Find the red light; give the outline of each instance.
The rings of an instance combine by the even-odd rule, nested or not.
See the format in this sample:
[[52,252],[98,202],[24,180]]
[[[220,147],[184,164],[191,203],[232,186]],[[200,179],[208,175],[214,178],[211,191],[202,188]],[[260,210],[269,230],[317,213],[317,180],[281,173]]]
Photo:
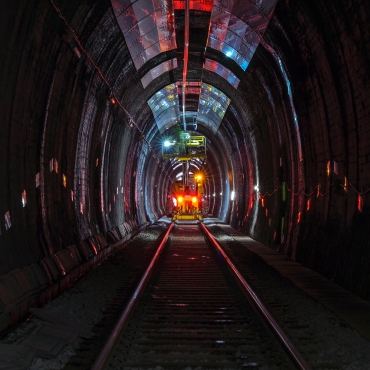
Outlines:
[[310,198],[307,202],[307,209],[306,207],[307,211],[310,210],[310,202],[311,204],[310,200]]
[[111,98],[110,101],[113,106],[114,104],[115,106],[116,102],[115,98]]
[[301,212],[298,212],[297,224],[298,223],[300,223],[301,219]]
[[263,208],[264,206],[264,199],[265,198],[261,197],[261,202]]
[[360,195],[358,195],[357,203],[357,207],[360,212],[362,212],[363,208],[363,197]]

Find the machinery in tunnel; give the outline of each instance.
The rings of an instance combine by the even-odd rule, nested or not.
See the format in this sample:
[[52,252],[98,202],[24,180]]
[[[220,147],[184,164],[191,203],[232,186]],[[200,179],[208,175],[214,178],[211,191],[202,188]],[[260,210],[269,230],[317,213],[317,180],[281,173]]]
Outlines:
[[206,210],[202,207],[204,198],[203,185],[204,177],[200,171],[197,174],[191,173],[190,166],[191,161],[197,160],[205,163],[207,155],[206,142],[206,138],[198,133],[182,130],[179,125],[175,125],[164,137],[162,147],[162,158],[166,160],[172,160],[181,165],[182,170],[180,179],[178,179],[173,183],[171,196],[169,200],[170,206],[170,213],[174,220],[179,219],[201,219]]
[[[47,280],[56,285],[61,276],[71,276],[59,259],[75,250],[84,249],[88,265],[96,251],[101,259],[107,243],[113,245],[134,229],[152,224],[167,212],[167,202],[172,199],[180,171],[189,179],[181,186],[189,186],[206,158],[202,195],[198,188],[197,208],[205,210],[258,241],[321,273],[364,297],[370,298],[369,197],[370,193],[369,68],[370,62],[369,2],[364,0],[325,2],[320,0],[204,1],[119,0],[66,2],[50,0],[12,2],[5,0],[1,29],[0,139],[1,211],[0,244],[3,261],[0,265],[0,277],[33,267],[50,277],[34,287],[34,291],[41,291]],[[180,152],[169,134],[167,149],[161,146],[172,125],[181,123],[194,130]],[[23,296],[5,304],[7,313],[28,297]],[[100,240],[100,248],[88,248],[93,239]]]

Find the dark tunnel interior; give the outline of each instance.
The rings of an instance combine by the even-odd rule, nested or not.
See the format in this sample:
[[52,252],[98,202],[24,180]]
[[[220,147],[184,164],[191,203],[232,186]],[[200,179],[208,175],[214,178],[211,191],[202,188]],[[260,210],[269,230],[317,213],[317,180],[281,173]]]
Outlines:
[[[370,4],[367,0],[307,1],[208,0],[190,2],[186,108],[190,120],[199,114],[194,131],[207,138],[207,161],[192,161],[191,171],[204,173],[204,197],[212,214],[242,232],[314,270],[365,299],[370,299],[370,94]],[[14,278],[35,281],[33,289],[41,291],[40,275],[46,273],[48,281],[69,274],[62,257],[82,242],[94,256],[100,253],[94,242],[100,237],[119,239],[119,227],[137,228],[151,224],[167,212],[172,183],[182,175],[182,168],[176,161],[162,159],[161,149],[166,133],[181,115],[186,23],[183,0],[95,1],[32,0],[15,2],[7,0],[2,5],[0,28],[0,190],[0,285],[5,286]],[[144,50],[135,44],[127,18],[139,16],[139,12],[156,14],[158,34],[167,31],[165,38]],[[167,104],[175,90],[175,104],[169,113],[156,116],[148,101],[167,93]],[[0,297],[0,311],[4,312],[21,300],[21,292],[7,299]],[[217,104],[201,108],[200,95],[206,102],[217,96]],[[139,35],[140,47],[153,40]],[[1,328],[8,327],[10,318],[2,319]],[[235,21],[225,25],[224,14]],[[167,24],[159,24],[160,13]],[[221,39],[225,48],[217,46]]]

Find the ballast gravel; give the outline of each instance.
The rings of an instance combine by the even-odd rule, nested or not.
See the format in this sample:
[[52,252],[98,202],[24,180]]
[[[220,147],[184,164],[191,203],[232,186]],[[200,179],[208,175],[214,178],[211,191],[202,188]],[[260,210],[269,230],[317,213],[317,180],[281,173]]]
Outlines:
[[[370,343],[352,329],[343,321],[317,302],[313,300],[284,279],[259,258],[251,257],[251,264],[247,266],[250,273],[258,279],[258,285],[263,288],[258,290],[258,294],[269,307],[272,313],[276,317],[290,337],[297,341],[296,345],[313,369],[326,370],[340,369],[351,370],[370,370]],[[72,320],[88,324],[92,327],[103,318],[107,303],[113,298],[120,287],[120,279],[122,275],[122,266],[116,262],[114,254],[78,281],[67,291],[57,298],[50,302],[43,308],[60,314]],[[77,352],[82,339],[78,338],[74,343],[66,346],[59,356],[54,359],[44,359],[36,357],[29,370],[54,370],[63,369],[71,358]],[[26,322],[15,328],[1,338],[0,343],[14,344],[22,340],[41,324],[43,321],[33,316]],[[247,263],[242,247],[230,236],[216,226],[208,225],[212,232],[226,249],[232,250],[235,259],[244,256],[243,264]],[[158,238],[164,228],[165,224],[161,224],[145,230],[136,236],[130,243],[135,243],[138,249]],[[192,368],[188,367],[184,370],[202,370],[201,366]],[[158,366],[152,370],[163,370]]]
[[[101,264],[92,270],[79,280],[67,291],[43,307],[44,309],[59,313],[68,319],[90,325],[93,331],[93,327],[103,318],[107,303],[115,297],[117,291],[122,285],[122,275],[124,266],[116,261],[116,255],[121,252],[118,250]],[[83,339],[78,338],[74,343],[67,345],[59,355],[53,359],[47,359],[36,357],[31,365],[30,370],[54,370],[63,369],[76,352]],[[43,321],[33,316],[28,321],[21,324],[1,338],[0,343],[9,344],[15,344],[27,337],[33,330],[43,323]],[[163,231],[165,224],[154,225],[142,231],[129,242],[124,248],[133,247],[139,250],[156,240]]]

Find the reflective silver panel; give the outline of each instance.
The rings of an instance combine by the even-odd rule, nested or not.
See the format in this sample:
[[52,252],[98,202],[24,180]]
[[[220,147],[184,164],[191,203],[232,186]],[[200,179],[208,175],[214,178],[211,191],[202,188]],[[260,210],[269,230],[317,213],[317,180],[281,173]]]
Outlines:
[[120,16],[123,12],[125,12],[127,8],[131,5],[131,1],[129,0],[111,0],[112,6],[113,9],[116,17]]
[[245,71],[259,43],[260,37],[264,34],[275,7],[277,0],[214,0],[211,17],[210,31],[208,37],[207,46],[220,51],[228,57],[232,59]]
[[152,111],[159,130],[161,133],[168,128],[181,121],[180,120],[180,114],[178,96],[177,92],[177,88],[175,84],[170,84],[157,92],[148,100],[148,104]]
[[230,100],[224,93],[213,86],[205,83],[202,83],[199,102],[198,108],[197,119],[210,127],[212,131],[217,132],[219,126],[230,103]]
[[204,68],[213,72],[214,72],[225,79],[236,89],[237,89],[240,81],[232,72],[221,64],[216,61],[206,58],[204,66]]
[[150,70],[141,80],[143,87],[146,88],[149,83],[153,80],[158,77],[162,74],[177,67],[177,58],[174,58],[174,59],[167,61],[164,62]]
[[149,60],[160,53],[177,48],[174,21],[174,8],[172,0],[111,0],[114,12],[120,27],[123,33],[136,69],[138,69]]

